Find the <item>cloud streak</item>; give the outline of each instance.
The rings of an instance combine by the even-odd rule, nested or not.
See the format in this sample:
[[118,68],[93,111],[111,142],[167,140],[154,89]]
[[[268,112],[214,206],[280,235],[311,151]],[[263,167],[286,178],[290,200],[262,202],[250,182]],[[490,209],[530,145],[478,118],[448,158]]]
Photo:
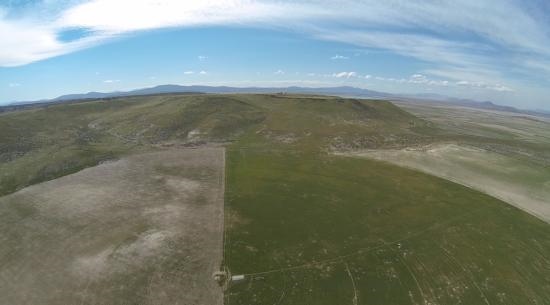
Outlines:
[[[91,0],[87,1],[64,1],[65,5],[47,11],[47,17],[40,17],[34,12],[15,19],[8,14],[12,8],[0,7],[0,67],[18,66],[92,47],[128,33],[165,28],[208,26],[217,25],[297,29],[305,35],[322,40],[335,41],[370,49],[378,49],[431,64],[433,68],[422,72],[428,75],[444,77],[455,83],[468,79],[468,86],[492,89],[503,92],[512,90],[508,83],[517,81],[517,75],[526,75],[548,81],[550,76],[550,21],[532,13],[542,10],[549,14],[550,9],[544,1],[496,0],[429,1],[413,0],[344,0],[336,2],[325,0],[312,0],[301,3],[287,0],[222,0],[202,1],[180,0]],[[83,29],[90,34],[70,42],[61,41],[58,34],[71,29]],[[349,57],[336,54],[331,60],[343,60]],[[198,60],[205,60],[207,56],[200,55]],[[422,83],[422,79],[412,79]],[[41,10],[48,5],[41,5]]]
[[448,79],[434,79],[422,74],[414,74],[407,78],[400,78],[377,76],[373,76],[369,74],[364,75],[356,72],[336,72],[338,73],[326,74],[321,74],[309,73],[308,76],[313,77],[321,76],[342,79],[346,80],[353,79],[356,81],[365,80],[371,80],[382,82],[386,82],[398,84],[406,84],[422,86],[425,88],[434,87],[454,87],[456,88],[460,87],[464,88],[489,90],[499,92],[516,92],[513,88],[497,83],[490,83],[468,80],[453,81]]
[[332,74],[333,77],[340,78],[344,78],[348,79],[351,78],[356,77],[359,75],[355,72],[339,72],[341,73],[336,73]]
[[336,54],[335,56],[331,57],[331,60],[342,60],[349,59],[349,57],[344,56]]

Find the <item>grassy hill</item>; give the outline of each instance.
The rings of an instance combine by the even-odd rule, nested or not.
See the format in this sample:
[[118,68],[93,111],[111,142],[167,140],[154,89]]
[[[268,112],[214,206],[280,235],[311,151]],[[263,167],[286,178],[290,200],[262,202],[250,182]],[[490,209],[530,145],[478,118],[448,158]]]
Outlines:
[[316,149],[330,145],[378,145],[403,141],[395,136],[410,137],[416,134],[408,130],[409,124],[423,124],[420,120],[387,102],[371,102],[319,97],[311,99],[303,96],[255,95],[163,95],[159,96],[130,97],[78,103],[60,104],[0,114],[0,195],[10,193],[25,186],[59,177],[119,156],[138,151],[150,150],[152,145],[183,144],[204,141],[230,142],[251,129],[262,139],[278,139],[283,142],[291,141],[300,146]]

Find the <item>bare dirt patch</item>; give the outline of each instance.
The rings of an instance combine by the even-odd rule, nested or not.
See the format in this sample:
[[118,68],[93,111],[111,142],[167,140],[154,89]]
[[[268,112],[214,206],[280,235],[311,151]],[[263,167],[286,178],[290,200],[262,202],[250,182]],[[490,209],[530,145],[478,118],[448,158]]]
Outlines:
[[29,187],[0,199],[0,304],[223,304],[223,292],[210,275],[219,268],[222,259],[223,217],[224,148],[209,147],[193,149],[173,149],[133,156],[87,169],[72,175]]

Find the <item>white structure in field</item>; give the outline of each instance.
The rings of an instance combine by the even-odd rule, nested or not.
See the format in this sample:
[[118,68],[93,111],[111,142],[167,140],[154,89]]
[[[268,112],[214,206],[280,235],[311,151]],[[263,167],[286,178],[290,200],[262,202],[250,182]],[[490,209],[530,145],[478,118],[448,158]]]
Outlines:
[[231,282],[233,283],[237,283],[245,280],[245,275],[233,275],[231,278]]

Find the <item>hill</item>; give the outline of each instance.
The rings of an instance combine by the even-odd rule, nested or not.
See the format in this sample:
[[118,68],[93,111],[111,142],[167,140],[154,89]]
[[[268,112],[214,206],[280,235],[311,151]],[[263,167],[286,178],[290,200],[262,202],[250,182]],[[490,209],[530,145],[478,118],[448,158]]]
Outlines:
[[356,98],[373,99],[381,99],[405,101],[420,103],[427,103],[436,102],[480,109],[493,110],[533,115],[549,117],[548,112],[543,110],[529,110],[519,109],[509,106],[504,106],[496,104],[490,101],[477,101],[473,100],[456,98],[443,95],[427,93],[423,94],[393,94],[348,86],[332,87],[299,87],[295,86],[289,87],[239,87],[217,86],[207,86],[193,85],[189,86],[175,85],[161,85],[153,87],[133,90],[129,91],[101,92],[90,92],[82,94],[72,94],[60,96],[50,100],[46,100],[22,102],[14,102],[0,108],[0,112],[46,104],[65,102],[72,102],[81,100],[102,99],[146,95],[171,94],[190,94],[209,93],[213,94],[244,93],[267,94],[279,93],[302,94],[327,95]]
[[389,145],[417,137],[417,133],[409,129],[413,125],[418,128],[425,123],[387,102],[375,102],[322,97],[308,98],[304,96],[274,95],[197,95],[189,94],[128,97],[64,104],[54,104],[44,107],[0,114],[0,170],[3,174],[0,178],[0,194],[6,194],[28,185],[62,176],[99,163],[135,151],[147,150],[150,146],[171,143],[181,144],[208,141],[222,142],[231,141],[249,129],[256,130],[261,136],[293,142],[297,145],[316,147],[321,142],[327,149],[332,145],[348,146]]

